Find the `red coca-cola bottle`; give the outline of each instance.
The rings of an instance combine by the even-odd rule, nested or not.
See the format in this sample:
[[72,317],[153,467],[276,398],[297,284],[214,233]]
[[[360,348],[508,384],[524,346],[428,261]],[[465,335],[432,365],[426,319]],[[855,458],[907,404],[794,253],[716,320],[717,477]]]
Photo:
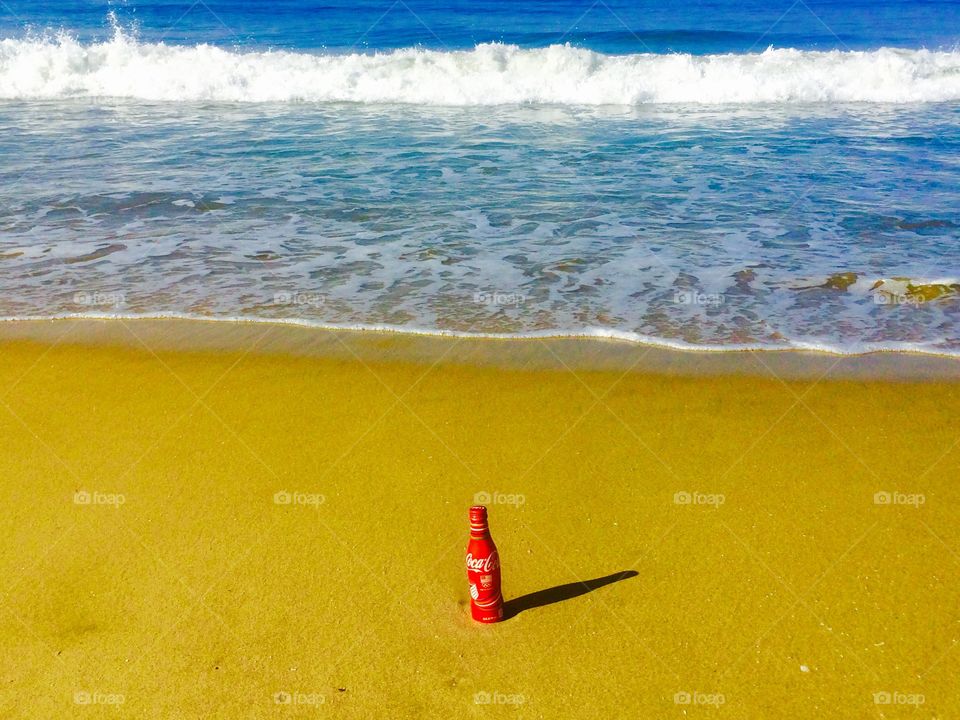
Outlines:
[[489,532],[486,507],[479,505],[470,507],[470,535],[466,557],[467,574],[470,587],[471,605],[471,613],[474,620],[483,623],[494,623],[503,619],[503,599],[501,589],[501,572],[498,552]]

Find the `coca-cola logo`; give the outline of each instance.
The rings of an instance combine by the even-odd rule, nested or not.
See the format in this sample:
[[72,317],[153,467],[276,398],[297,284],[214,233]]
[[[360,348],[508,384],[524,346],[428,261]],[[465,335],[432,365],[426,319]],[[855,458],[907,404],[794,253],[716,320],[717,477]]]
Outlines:
[[499,564],[498,559],[498,554],[495,552],[484,558],[474,558],[471,553],[467,553],[466,558],[467,569],[471,571],[480,572],[490,572],[498,568]]

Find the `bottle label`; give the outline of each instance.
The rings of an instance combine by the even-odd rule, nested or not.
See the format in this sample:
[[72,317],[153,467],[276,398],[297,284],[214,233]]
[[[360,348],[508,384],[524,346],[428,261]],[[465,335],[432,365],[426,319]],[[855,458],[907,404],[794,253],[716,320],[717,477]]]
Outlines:
[[467,553],[466,558],[467,571],[488,573],[491,572],[499,567],[499,561],[498,554],[495,552],[484,558],[482,557],[474,558],[471,553]]

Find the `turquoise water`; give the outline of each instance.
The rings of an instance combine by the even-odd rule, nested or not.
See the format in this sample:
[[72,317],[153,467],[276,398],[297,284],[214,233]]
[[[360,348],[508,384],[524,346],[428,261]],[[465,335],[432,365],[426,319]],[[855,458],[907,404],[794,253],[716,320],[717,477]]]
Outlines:
[[129,3],[11,4],[0,26],[0,315],[7,317],[82,315],[162,315],[285,320],[309,324],[506,335],[591,334],[701,348],[813,346],[847,353],[884,348],[960,353],[960,3],[728,3],[635,4],[515,3],[201,4]]

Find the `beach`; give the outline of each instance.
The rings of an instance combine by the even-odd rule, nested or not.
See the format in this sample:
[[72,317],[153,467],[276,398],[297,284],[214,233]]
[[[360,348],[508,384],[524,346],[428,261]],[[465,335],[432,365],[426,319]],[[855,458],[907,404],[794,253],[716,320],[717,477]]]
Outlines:
[[0,720],[327,717],[345,719],[947,718],[960,716],[960,325],[960,2],[956,0],[678,0],[668,3],[602,0],[238,2],[234,0],[0,0],[0,570]]
[[[0,491],[6,511],[0,518],[0,714],[4,717],[408,717],[950,717],[960,709],[954,680],[960,667],[960,531],[957,527],[960,389],[953,359],[760,352],[682,353],[592,340],[482,340],[186,321],[63,321],[5,324],[0,330]],[[471,623],[464,565],[468,509],[486,503],[502,562],[508,620],[488,627]]]

